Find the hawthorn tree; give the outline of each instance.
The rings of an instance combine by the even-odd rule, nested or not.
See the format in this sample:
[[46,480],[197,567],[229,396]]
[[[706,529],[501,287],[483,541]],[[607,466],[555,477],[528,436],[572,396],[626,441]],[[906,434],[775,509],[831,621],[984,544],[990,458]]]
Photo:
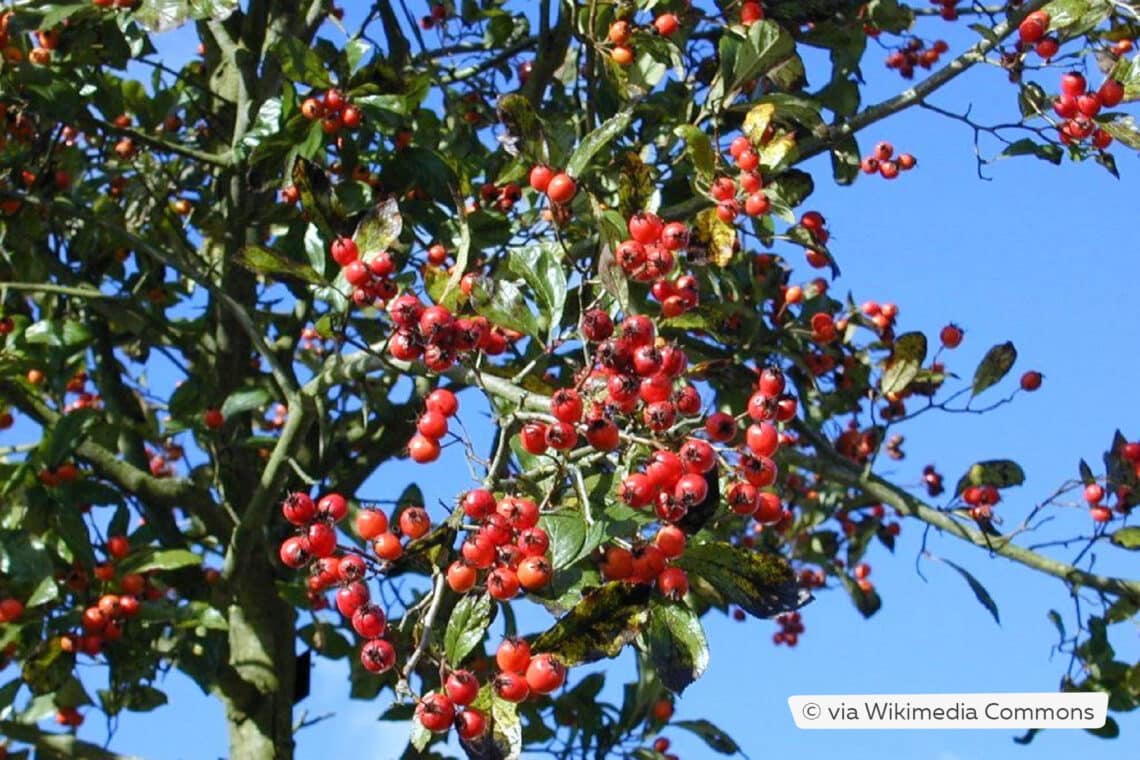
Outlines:
[[[289,758],[312,657],[348,658],[351,697],[375,700],[387,719],[410,721],[409,757],[437,756],[452,729],[470,758],[506,758],[540,748],[558,755],[667,757],[668,745],[652,739],[709,658],[701,619],[712,612],[777,618],[776,643],[797,644],[803,604],[841,589],[867,617],[881,605],[863,555],[904,528],[932,529],[1058,580],[1079,604],[1058,645],[1073,658],[1060,688],[1108,691],[1111,711],[1133,710],[1140,699],[1140,665],[1116,659],[1108,633],[1140,610],[1140,581],[1092,572],[1090,553],[1140,548],[1128,515],[1140,496],[1140,445],[1116,433],[1101,464],[1085,463],[1034,508],[1001,505],[1003,490],[1025,480],[1016,461],[980,461],[951,485],[931,465],[916,489],[882,477],[881,460],[902,458],[900,430],[918,414],[994,408],[1042,384],[1034,370],[1013,381],[1014,343],[997,344],[962,382],[946,366],[964,331],[954,324],[929,337],[898,325],[896,305],[837,299],[829,290],[838,268],[823,214],[805,205],[818,179],[797,166],[828,152],[837,183],[890,181],[915,167],[915,157],[863,135],[871,126],[927,98],[980,63],[1008,71],[1009,121],[990,126],[950,112],[1010,155],[1100,163],[1115,174],[1114,151],[1140,148],[1140,132],[1121,104],[1140,97],[1137,6],[1112,0],[907,5],[896,0],[724,1],[642,0],[399,2],[356,8],[353,29],[327,0],[14,0],[0,18],[0,386],[3,427],[32,432],[0,449],[0,719],[8,756],[117,757],[76,735],[86,716],[145,711],[165,703],[161,675],[178,669],[224,703],[233,758]],[[472,472],[469,490],[431,506],[413,483],[394,501],[366,485],[382,464],[407,455],[430,471],[443,446],[463,447]],[[598,703],[602,677],[575,678],[573,668],[635,648],[639,674],[618,705]],[[1087,517],[1066,544],[1031,551],[1024,537],[1065,500],[1087,503]],[[900,77],[899,95],[864,103],[861,70],[885,65]],[[958,51],[937,39],[940,18],[972,25],[978,41]],[[491,409],[490,445],[477,449],[463,409]],[[680,724],[728,754],[737,744],[707,720]],[[519,631],[513,607],[548,609],[546,630]],[[197,54],[184,56],[164,31],[196,34]],[[982,583],[956,565],[981,603],[997,612]]]

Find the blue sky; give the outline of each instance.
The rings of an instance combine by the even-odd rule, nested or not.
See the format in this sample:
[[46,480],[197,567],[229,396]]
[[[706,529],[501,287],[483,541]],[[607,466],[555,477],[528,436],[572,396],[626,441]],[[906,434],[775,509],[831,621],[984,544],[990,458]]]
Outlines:
[[[1140,361],[1134,286],[1140,279],[1134,226],[1140,162],[1124,148],[1114,149],[1123,179],[1118,182],[1095,164],[1054,166],[1026,157],[985,167],[992,182],[978,180],[970,129],[914,108],[861,134],[864,153],[880,138],[918,157],[919,167],[893,182],[866,176],[849,189],[832,185],[827,159],[813,161],[817,190],[807,205],[827,216],[834,250],[844,273],[833,291],[900,304],[900,327],[934,333],[951,319],[967,329],[964,345],[946,356],[948,368],[968,378],[988,346],[1011,338],[1020,352],[1017,371],[1034,367],[1046,374],[1043,389],[985,416],[948,415],[923,417],[905,427],[907,459],[888,468],[901,483],[917,482],[923,465],[933,461],[951,484],[974,460],[1016,457],[1028,475],[1027,485],[1009,492],[998,510],[1012,524],[1063,481],[1075,475],[1078,457],[1096,462],[1118,426],[1131,440],[1140,437],[1140,406],[1131,401]],[[839,756],[853,760],[898,756],[920,760],[1008,758],[1134,757],[1140,716],[1118,716],[1124,739],[1104,742],[1079,731],[1045,731],[1026,749],[1013,744],[1011,731],[869,731],[801,732],[794,727],[785,701],[789,695],[805,693],[1055,691],[1068,657],[1050,654],[1057,635],[1045,612],[1056,608],[1072,625],[1072,604],[1063,585],[951,539],[930,535],[927,550],[965,566],[986,585],[1000,609],[1002,624],[997,626],[956,573],[934,560],[922,563],[925,581],[914,572],[922,526],[906,522],[893,556],[877,545],[868,557],[884,606],[872,620],[864,622],[841,591],[823,591],[803,613],[807,630],[795,650],[771,645],[774,622],[706,619],[712,651],[710,669],[678,705],[677,718],[709,718],[734,736],[751,756]],[[298,734],[299,758],[344,753],[379,760],[402,752],[405,727],[375,722],[389,702],[349,702],[345,664],[322,663],[313,675],[313,692],[298,709],[336,716]],[[227,752],[221,709],[187,681],[174,675],[164,683],[171,706],[122,721],[114,749],[160,760],[222,756]],[[932,103],[959,112],[972,105],[976,120],[1006,121],[1016,114],[1016,93],[998,69],[978,67],[935,95]],[[459,451],[453,450],[428,471],[403,462],[388,466],[364,490],[372,498],[392,498],[409,479],[418,479],[429,506],[471,486]],[[872,49],[865,60],[865,104],[893,95],[904,83],[879,65],[887,53]],[[973,39],[963,25],[932,20],[924,28],[947,39],[955,53]],[[684,758],[705,757],[709,751],[681,731],[664,731]],[[1135,629],[1126,625],[1114,628],[1114,645],[1134,661],[1140,653]],[[1066,509],[1054,523],[1059,534],[1087,532],[1087,514]],[[461,416],[479,440],[487,437],[475,399],[465,396]],[[1098,558],[1098,569],[1140,576],[1133,558]],[[92,720],[80,735],[98,742],[105,732]],[[1060,70],[1033,75],[1050,92]],[[612,666],[617,677],[629,673],[625,657]]]

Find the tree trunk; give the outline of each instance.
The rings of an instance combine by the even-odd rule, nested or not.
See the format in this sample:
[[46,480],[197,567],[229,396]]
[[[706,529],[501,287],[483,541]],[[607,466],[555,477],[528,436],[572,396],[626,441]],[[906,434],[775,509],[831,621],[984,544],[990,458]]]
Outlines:
[[229,664],[249,687],[226,694],[226,717],[229,728],[230,757],[236,760],[291,760],[293,753],[292,709],[296,676],[296,658],[294,648],[295,614],[291,606],[278,596],[272,569],[263,553],[255,552],[247,566],[235,573],[232,582],[233,599],[228,613],[229,633]]

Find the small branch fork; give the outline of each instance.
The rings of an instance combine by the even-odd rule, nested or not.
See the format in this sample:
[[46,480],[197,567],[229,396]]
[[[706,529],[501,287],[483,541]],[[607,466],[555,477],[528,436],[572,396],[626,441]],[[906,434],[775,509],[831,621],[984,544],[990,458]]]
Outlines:
[[797,433],[814,447],[816,454],[811,457],[799,451],[785,450],[783,454],[787,462],[798,468],[816,473],[835,482],[860,490],[869,496],[894,507],[899,514],[916,518],[929,525],[996,554],[1064,581],[1073,588],[1088,587],[1104,593],[1140,602],[1140,580],[1121,578],[1094,574],[1012,543],[1009,535],[996,542],[978,529],[958,520],[950,513],[930,507],[917,497],[844,459],[825,438],[802,423],[794,425]]

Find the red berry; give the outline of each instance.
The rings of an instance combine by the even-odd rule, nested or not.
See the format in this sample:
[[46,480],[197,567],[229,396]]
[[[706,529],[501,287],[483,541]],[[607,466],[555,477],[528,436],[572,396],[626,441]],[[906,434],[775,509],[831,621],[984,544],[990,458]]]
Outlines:
[[538,694],[548,694],[556,690],[564,683],[566,676],[566,667],[551,654],[539,654],[531,660],[525,672],[526,682],[531,692]]
[[417,429],[419,433],[429,438],[438,440],[444,437],[448,431],[448,427],[447,418],[438,412],[428,410],[420,416],[417,422]]
[[946,348],[953,349],[958,347],[961,343],[964,336],[964,330],[955,324],[951,323],[942,328],[940,332],[940,338],[941,342]]
[[373,509],[362,509],[357,515],[355,523],[357,534],[366,541],[372,540],[388,530],[389,522],[386,513]]
[[352,614],[352,625],[354,630],[363,637],[369,639],[374,639],[382,635],[386,629],[386,617],[381,609],[377,605],[365,604],[357,608]]
[[420,506],[412,506],[401,511],[398,522],[401,534],[412,540],[420,538],[427,534],[431,526],[431,520],[426,510]]
[[536,165],[530,170],[528,180],[531,187],[537,191],[543,193],[547,192],[551,180],[554,176],[554,172],[550,167],[543,165]]
[[506,671],[496,676],[492,685],[495,692],[500,698],[510,702],[518,703],[526,699],[531,692],[525,676],[521,673]]
[[1084,77],[1080,72],[1072,71],[1063,75],[1061,79],[1061,92],[1074,98],[1084,93],[1087,85]]
[[444,694],[436,692],[427,695],[419,702],[416,708],[416,717],[424,728],[436,733],[448,732],[455,718],[455,708],[451,700]]
[[323,519],[331,520],[333,522],[340,522],[348,513],[347,503],[342,495],[335,493],[325,494],[317,503],[316,508],[317,516]]
[[456,723],[457,733],[461,739],[468,740],[474,740],[483,735],[486,729],[486,718],[482,712],[473,708],[468,708],[459,713],[456,719]]
[[343,267],[354,261],[358,260],[359,252],[357,245],[351,238],[343,237],[339,237],[331,244],[331,254],[335,262],[339,265]]
[[689,584],[686,573],[680,568],[674,567],[668,567],[660,573],[657,579],[658,588],[664,596],[670,599],[678,600],[684,597],[688,592],[689,588]]
[[1043,376],[1040,372],[1030,370],[1024,373],[1020,380],[1020,387],[1026,391],[1035,391],[1041,387]]
[[477,696],[479,689],[479,682],[475,674],[467,670],[455,670],[448,675],[444,687],[448,696],[454,704],[462,706],[469,705]]
[[1101,103],[1106,107],[1114,107],[1122,101],[1125,95],[1125,89],[1121,83],[1112,79],[1108,79],[1099,88],[1098,93]]
[[376,638],[365,642],[361,647],[360,660],[365,669],[373,673],[382,673],[392,668],[396,660],[396,654],[392,645],[387,641]]
[[1084,498],[1090,505],[1094,505],[1103,500],[1105,494],[1104,489],[1100,484],[1092,483],[1085,486],[1084,491]]
[[303,526],[315,519],[317,511],[315,503],[308,495],[300,492],[295,492],[286,497],[282,505],[282,511],[287,521],[294,525]]
[[628,228],[631,238],[642,245],[650,245],[658,242],[661,238],[664,228],[664,223],[657,215],[646,211],[640,211],[633,215],[628,222]]
[[547,186],[546,192],[548,197],[553,203],[560,204],[565,204],[570,202],[576,194],[577,190],[577,186],[573,179],[564,173],[558,173],[551,178]]
[[507,638],[501,643],[496,652],[496,663],[500,670],[510,673],[525,673],[531,661],[531,653],[529,645],[525,639],[513,638]]
[[416,433],[408,443],[408,449],[409,455],[413,461],[421,464],[433,462],[438,458],[441,452],[441,448],[437,439],[430,438],[420,433]]

